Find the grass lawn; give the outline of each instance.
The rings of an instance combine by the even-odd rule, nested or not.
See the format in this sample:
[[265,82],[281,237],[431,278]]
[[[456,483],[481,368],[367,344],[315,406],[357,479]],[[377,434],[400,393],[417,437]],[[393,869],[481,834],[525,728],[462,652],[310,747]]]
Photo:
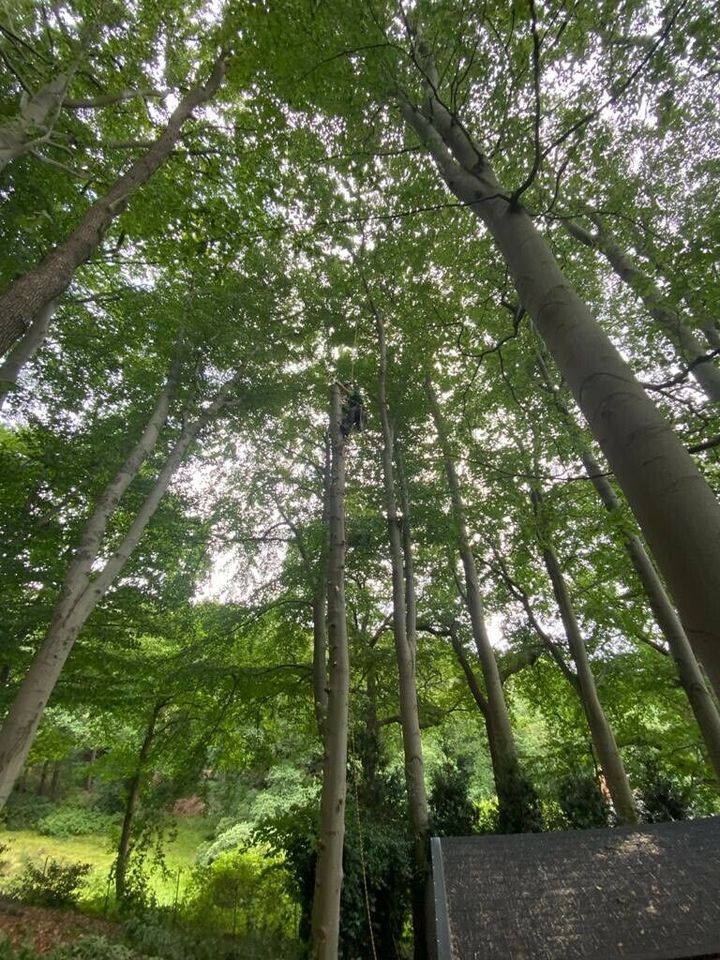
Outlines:
[[[0,885],[6,890],[21,869],[24,860],[29,859],[40,866],[48,857],[69,862],[88,862],[92,868],[85,886],[83,899],[99,900],[104,898],[108,884],[108,876],[115,854],[108,835],[91,835],[67,838],[48,837],[33,831],[0,829],[0,845],[7,845],[7,849],[0,855],[6,866]],[[175,896],[179,877],[181,894],[189,880],[198,847],[207,837],[211,829],[208,821],[201,817],[183,817],[176,819],[177,836],[164,844],[165,863],[169,875],[164,875],[161,869],[155,868],[150,871],[150,884],[159,903],[171,904]]]

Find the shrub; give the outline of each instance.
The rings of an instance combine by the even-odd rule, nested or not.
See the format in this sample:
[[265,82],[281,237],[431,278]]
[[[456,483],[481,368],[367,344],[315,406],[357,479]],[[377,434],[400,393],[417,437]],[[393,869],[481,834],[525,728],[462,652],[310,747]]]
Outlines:
[[12,884],[11,894],[29,904],[48,906],[61,906],[73,903],[85,878],[91,869],[91,865],[86,863],[65,863],[48,857],[41,868],[30,861],[26,862],[21,872]]
[[654,762],[647,762],[643,771],[639,805],[642,821],[647,822],[658,822],[682,820],[692,816],[692,807],[687,786],[672,778],[668,772],[661,770]]
[[292,932],[288,917],[293,916],[293,906],[287,891],[285,876],[280,859],[269,857],[260,849],[221,853],[212,863],[195,870],[182,912],[196,923],[208,924],[214,928],[231,932],[263,931],[285,936]]
[[32,794],[18,793],[12,793],[8,799],[2,813],[2,818],[7,829],[14,830],[36,829],[39,821],[48,815],[53,809],[53,804],[48,798]]
[[591,773],[577,772],[568,775],[562,779],[558,785],[558,802],[562,811],[566,825],[573,829],[581,829],[607,826],[609,815],[609,805],[600,791],[596,779]]
[[251,841],[251,827],[247,824],[242,822],[234,824],[228,828],[220,831],[216,837],[208,844],[201,847],[197,856],[198,863],[202,866],[207,866],[217,860],[222,854],[243,848]]
[[476,832],[478,820],[477,811],[469,796],[470,783],[472,772],[469,760],[463,756],[457,758],[457,763],[447,762],[436,773],[429,797],[429,805],[431,813],[432,833],[437,836],[461,836],[470,835]]
[[37,829],[43,835],[60,838],[107,833],[117,821],[116,817],[96,810],[77,807],[62,807],[48,814],[38,822]]

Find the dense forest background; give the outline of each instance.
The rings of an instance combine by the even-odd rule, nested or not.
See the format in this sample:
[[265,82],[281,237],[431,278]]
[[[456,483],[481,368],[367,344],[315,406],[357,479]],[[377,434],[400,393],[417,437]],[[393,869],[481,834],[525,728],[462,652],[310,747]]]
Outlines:
[[[719,19],[707,0],[439,2],[145,2],[21,0],[0,10],[0,554],[0,780],[6,889],[32,902],[57,903],[79,897],[84,910],[127,921],[134,938],[116,957],[219,955],[206,938],[222,936],[227,956],[424,957],[428,836],[579,828],[708,815],[720,811],[720,508],[720,402]],[[112,948],[87,942],[88,960]]]

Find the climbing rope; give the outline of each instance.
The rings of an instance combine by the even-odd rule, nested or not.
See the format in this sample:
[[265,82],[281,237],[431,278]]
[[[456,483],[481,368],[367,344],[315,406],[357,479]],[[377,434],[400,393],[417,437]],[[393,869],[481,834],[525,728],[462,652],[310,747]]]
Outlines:
[[[373,960],[378,960],[375,943],[373,929],[365,859],[363,838],[360,813],[359,795],[356,775],[354,765],[351,764],[353,789],[355,801],[360,858],[365,903]],[[357,756],[354,737],[354,732],[351,731],[351,742],[353,758]]]

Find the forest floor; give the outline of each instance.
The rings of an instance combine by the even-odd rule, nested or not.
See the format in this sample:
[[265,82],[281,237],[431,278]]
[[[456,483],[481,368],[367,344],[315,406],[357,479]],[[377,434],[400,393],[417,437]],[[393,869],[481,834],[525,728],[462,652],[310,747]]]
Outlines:
[[82,936],[90,934],[100,934],[108,938],[114,938],[118,933],[119,925],[113,922],[81,914],[72,910],[30,906],[0,897],[0,937],[5,937],[16,946],[31,944],[38,953],[44,953],[50,948],[60,943],[71,942]]
[[[5,865],[0,882],[0,887],[6,891],[27,860],[41,866],[49,858],[71,863],[88,863],[92,867],[80,894],[80,903],[91,901],[100,912],[108,890],[109,871],[115,856],[113,847],[107,835],[88,835],[64,838],[47,836],[31,830],[14,830],[0,829],[0,846],[7,846],[0,856]],[[198,846],[207,839],[211,829],[206,818],[196,817],[177,817],[175,824],[175,834],[163,844],[164,870],[160,865],[152,866],[147,876],[158,904],[171,905],[176,896],[182,892],[194,868]]]

